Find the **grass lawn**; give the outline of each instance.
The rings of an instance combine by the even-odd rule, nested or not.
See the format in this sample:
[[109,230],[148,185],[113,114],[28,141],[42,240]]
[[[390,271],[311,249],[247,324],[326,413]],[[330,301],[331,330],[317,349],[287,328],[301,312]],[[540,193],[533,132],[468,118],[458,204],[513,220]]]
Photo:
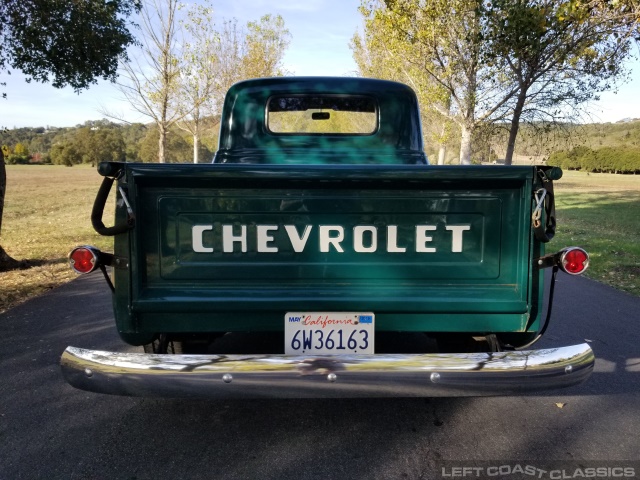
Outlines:
[[[75,278],[67,263],[67,254],[75,245],[92,244],[107,251],[112,251],[112,238],[98,236],[90,225],[90,212],[101,178],[94,168],[82,166],[69,167],[55,166],[7,166],[8,183],[2,233],[0,241],[7,252],[16,259],[26,259],[37,266],[31,269],[0,273],[0,312],[27,299]],[[592,259],[587,276],[640,296],[640,176],[623,176],[566,172],[564,177],[556,183],[556,198],[558,222],[557,234],[548,247],[548,251],[555,251],[565,246],[576,245],[586,248]],[[112,223],[114,201],[110,199],[105,216],[107,226]]]
[[586,276],[633,294],[640,296],[640,175],[589,174],[580,172],[565,171],[562,179],[555,183],[557,218],[558,226],[556,236],[549,245],[549,249],[554,251],[560,247],[576,245],[584,247],[591,254],[591,262]]

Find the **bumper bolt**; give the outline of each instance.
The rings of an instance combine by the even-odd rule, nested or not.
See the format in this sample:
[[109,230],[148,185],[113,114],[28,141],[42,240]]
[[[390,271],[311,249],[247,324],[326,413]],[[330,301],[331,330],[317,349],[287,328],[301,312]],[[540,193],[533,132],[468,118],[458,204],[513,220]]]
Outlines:
[[568,374],[572,373],[573,369],[574,368],[570,365],[569,365],[565,367],[565,373]]
[[441,378],[439,373],[438,373],[435,372],[430,375],[430,379],[432,383],[436,383],[440,381],[440,377]]
[[334,383],[337,379],[337,375],[334,373],[329,373],[327,376],[327,380],[332,383]]
[[232,382],[233,378],[231,374],[224,374],[222,378],[223,381],[228,384]]

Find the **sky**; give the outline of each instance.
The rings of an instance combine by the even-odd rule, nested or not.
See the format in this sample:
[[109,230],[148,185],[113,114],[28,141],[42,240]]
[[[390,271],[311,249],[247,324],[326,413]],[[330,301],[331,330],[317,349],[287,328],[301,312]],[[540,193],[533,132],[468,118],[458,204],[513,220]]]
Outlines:
[[[295,75],[317,75],[340,76],[353,75],[357,69],[348,45],[355,32],[363,30],[362,18],[358,10],[359,0],[212,0],[216,18],[223,19],[237,18],[240,24],[259,19],[263,15],[269,13],[281,15],[292,36],[290,45],[284,58],[284,67]],[[7,99],[0,99],[0,128],[49,126],[62,127],[75,126],[89,120],[98,120],[105,117],[100,112],[106,110],[122,116],[129,121],[149,122],[149,119],[131,110],[116,87],[108,81],[102,81],[79,94],[74,93],[71,88],[57,89],[47,84],[27,83],[20,73],[14,71],[10,76],[5,72],[0,73],[0,83],[7,82],[6,87],[1,87],[7,94]],[[593,121],[614,122],[629,118],[640,118],[640,61],[632,64],[631,81],[620,88],[617,93],[609,92],[602,93],[600,102],[594,103],[590,109]]]

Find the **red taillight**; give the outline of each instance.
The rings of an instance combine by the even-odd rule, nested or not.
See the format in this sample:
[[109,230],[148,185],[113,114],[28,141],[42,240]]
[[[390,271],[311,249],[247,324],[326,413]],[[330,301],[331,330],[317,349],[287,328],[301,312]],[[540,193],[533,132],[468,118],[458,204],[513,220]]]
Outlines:
[[561,255],[559,264],[564,272],[574,275],[582,274],[587,268],[589,264],[589,256],[586,251],[578,247],[571,247],[564,250]]
[[99,266],[98,257],[99,251],[93,247],[78,247],[71,251],[69,258],[71,268],[78,273],[83,274],[89,273],[95,270]]

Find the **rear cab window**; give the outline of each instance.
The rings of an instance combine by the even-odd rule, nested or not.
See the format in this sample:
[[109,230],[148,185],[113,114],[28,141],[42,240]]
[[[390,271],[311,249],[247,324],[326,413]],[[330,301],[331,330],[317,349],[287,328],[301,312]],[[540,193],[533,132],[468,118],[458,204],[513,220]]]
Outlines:
[[373,97],[354,95],[279,95],[270,97],[267,103],[267,128],[270,133],[277,135],[371,135],[375,134],[378,128],[378,107],[377,102]]

